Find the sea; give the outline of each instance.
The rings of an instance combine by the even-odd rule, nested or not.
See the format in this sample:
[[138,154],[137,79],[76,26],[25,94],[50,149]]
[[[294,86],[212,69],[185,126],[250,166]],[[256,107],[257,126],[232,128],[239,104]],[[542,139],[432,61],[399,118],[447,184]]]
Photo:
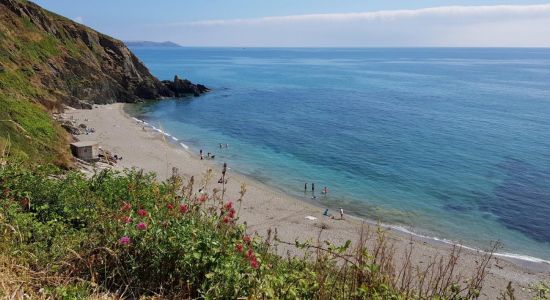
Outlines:
[[[550,49],[505,48],[166,48],[132,48],[156,77],[172,80],[175,74],[213,89],[203,96],[150,102],[133,110],[135,116],[173,136],[174,143],[198,155],[199,149],[213,153],[217,162],[227,162],[231,168],[303,200],[317,202],[322,212],[325,207],[336,213],[341,207],[348,214],[385,224],[401,230],[430,238],[457,243],[478,249],[488,249],[494,241],[501,243],[500,255],[536,262],[550,262]],[[315,200],[310,189],[315,184]],[[325,186],[329,190],[325,196],[321,193]]]

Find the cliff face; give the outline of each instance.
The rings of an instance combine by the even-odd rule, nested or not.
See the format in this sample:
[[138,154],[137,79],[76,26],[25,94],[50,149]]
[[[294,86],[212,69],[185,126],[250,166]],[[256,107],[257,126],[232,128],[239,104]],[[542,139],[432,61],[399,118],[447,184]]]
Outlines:
[[[34,3],[23,0],[0,0],[0,154],[8,144],[12,153],[19,152],[23,158],[50,157],[57,157],[66,152],[66,136],[51,119],[49,113],[61,110],[64,104],[76,107],[89,107],[93,104],[104,104],[116,102],[134,102],[165,97],[181,96],[187,93],[197,95],[207,90],[188,81],[168,85],[157,80],[131,51],[120,41],[43,9]],[[180,90],[170,90],[174,87]]]
[[[3,35],[0,49],[8,55],[7,69],[29,69],[30,80],[35,87],[55,91],[55,95],[44,95],[46,102],[65,103],[75,106],[85,105],[89,103],[133,102],[141,100],[175,96],[169,89],[152,75],[139,59],[126,47],[124,43],[60,16],[47,11],[30,2],[18,0],[0,0],[0,29]],[[36,57],[25,57],[26,45],[34,42],[51,47],[50,53]]]

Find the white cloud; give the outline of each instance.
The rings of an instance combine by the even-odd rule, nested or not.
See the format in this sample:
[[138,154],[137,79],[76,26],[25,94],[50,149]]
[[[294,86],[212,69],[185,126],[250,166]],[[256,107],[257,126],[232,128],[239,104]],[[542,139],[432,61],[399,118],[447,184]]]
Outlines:
[[507,5],[485,6],[454,6],[438,7],[410,10],[401,10],[370,12],[354,13],[320,14],[296,15],[268,17],[246,19],[211,20],[182,23],[178,25],[203,26],[221,26],[245,24],[251,25],[287,22],[339,22],[362,21],[395,21],[404,19],[437,17],[464,18],[479,17],[483,18],[504,17],[518,18],[531,17],[546,17],[550,16],[550,4],[545,4],[541,5]]
[[160,38],[174,40],[185,45],[208,46],[297,46],[341,47],[396,46],[459,46],[550,47],[550,4],[537,5],[454,6],[426,8],[422,9],[351,13],[296,15],[267,17],[247,19],[211,20],[165,24],[160,27],[149,27],[144,33],[155,35]]

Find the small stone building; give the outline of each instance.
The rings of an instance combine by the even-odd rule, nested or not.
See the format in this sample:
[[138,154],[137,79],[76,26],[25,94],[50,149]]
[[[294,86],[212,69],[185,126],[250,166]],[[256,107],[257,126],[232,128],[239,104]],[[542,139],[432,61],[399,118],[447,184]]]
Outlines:
[[97,142],[89,141],[83,141],[79,142],[71,143],[71,151],[74,156],[82,160],[90,162],[94,162],[99,160],[98,153],[99,155],[99,147]]

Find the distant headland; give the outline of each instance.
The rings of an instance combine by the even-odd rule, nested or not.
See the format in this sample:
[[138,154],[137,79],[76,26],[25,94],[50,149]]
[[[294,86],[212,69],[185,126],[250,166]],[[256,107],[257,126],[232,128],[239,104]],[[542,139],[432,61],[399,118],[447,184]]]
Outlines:
[[124,42],[128,47],[132,47],[136,48],[140,47],[147,48],[181,48],[182,46],[176,43],[169,41],[160,42],[148,41],[124,41]]

